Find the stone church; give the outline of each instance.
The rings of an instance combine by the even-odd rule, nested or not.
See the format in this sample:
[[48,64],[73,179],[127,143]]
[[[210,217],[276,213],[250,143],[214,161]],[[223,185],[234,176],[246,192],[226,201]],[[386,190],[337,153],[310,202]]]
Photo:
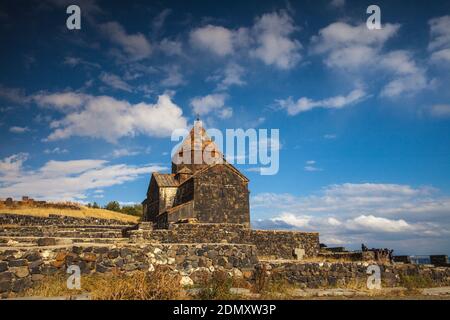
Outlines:
[[158,228],[168,228],[170,224],[185,221],[194,221],[200,223],[226,223],[250,225],[248,179],[238,170],[228,162],[212,140],[206,133],[201,121],[197,120],[189,133],[183,141],[178,150],[172,155],[172,172],[167,174],[154,172],[151,177],[146,198],[143,202],[143,216],[145,221],[152,222]]

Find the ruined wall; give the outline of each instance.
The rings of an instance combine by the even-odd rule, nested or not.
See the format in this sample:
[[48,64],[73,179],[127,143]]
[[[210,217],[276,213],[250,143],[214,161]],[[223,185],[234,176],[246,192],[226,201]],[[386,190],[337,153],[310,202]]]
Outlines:
[[30,287],[35,283],[40,281],[47,275],[52,275],[58,273],[65,273],[66,268],[71,265],[78,265],[83,274],[114,272],[152,271],[156,265],[166,265],[172,270],[190,278],[194,282],[202,272],[212,272],[216,270],[224,270],[228,271],[239,270],[253,270],[254,265],[258,263],[254,246],[244,245],[210,244],[149,244],[144,246],[128,245],[121,246],[81,244],[76,246],[18,249],[12,248],[8,249],[0,248],[0,295],[4,297],[10,292],[20,292]]
[[304,257],[315,257],[319,252],[319,234],[303,232],[287,231],[253,230],[241,224],[228,224],[224,223],[218,224],[199,223],[171,224],[168,230],[140,230],[131,232],[131,238],[135,240],[144,239],[157,242],[166,243],[229,243],[252,244],[257,247],[258,255],[263,256],[271,256],[286,259],[294,259],[294,249],[301,248],[305,250]]
[[[269,272],[271,278],[275,280],[286,280],[291,283],[306,288],[311,288],[343,286],[359,284],[365,286],[367,282],[367,268],[370,264],[366,262],[349,262],[341,263],[313,262],[309,263],[295,262],[272,262],[264,262],[257,266],[257,270],[263,268]],[[446,267],[434,267],[422,265],[401,265],[379,264],[381,271],[382,286],[387,287],[395,287],[405,285],[402,280],[405,276],[412,277],[418,277],[429,286],[446,286],[450,285],[450,268]]]
[[292,258],[295,253],[295,249],[304,249],[304,257],[316,257],[320,250],[319,233],[291,231],[265,230],[251,230],[249,241],[257,246],[258,255],[263,256],[272,256],[280,258]]
[[249,195],[247,183],[240,178],[235,172],[225,165],[216,165],[199,174],[194,178],[195,184],[194,198],[195,204],[194,208],[196,216],[199,222],[210,223],[236,223],[249,225],[250,221],[249,206]]
[[81,218],[51,214],[47,217],[43,217],[27,215],[9,214],[0,214],[0,225],[20,225],[25,226],[27,225],[32,226],[37,225],[44,226],[67,225],[102,225],[106,226],[111,225],[123,225],[128,224],[122,221],[109,219],[91,218]]

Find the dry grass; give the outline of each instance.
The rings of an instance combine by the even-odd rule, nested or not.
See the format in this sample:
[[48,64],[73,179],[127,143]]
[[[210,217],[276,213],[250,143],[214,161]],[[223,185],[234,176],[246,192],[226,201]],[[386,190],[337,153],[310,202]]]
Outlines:
[[124,214],[108,210],[102,209],[89,208],[84,206],[80,206],[78,210],[65,208],[40,207],[22,206],[13,207],[9,207],[0,204],[0,214],[10,214],[29,215],[43,217],[47,217],[51,214],[74,217],[79,218],[88,218],[111,219],[118,220],[127,223],[138,223],[138,217]]
[[68,290],[66,284],[67,276],[61,275],[57,275],[49,276],[44,279],[36,286],[24,292],[21,296],[55,297],[76,295],[84,293],[89,293],[91,298],[95,300],[163,300],[184,299],[188,298],[181,289],[179,282],[179,276],[171,273],[163,268],[156,268],[154,272],[150,273],[142,272],[135,272],[129,275],[121,274],[87,275],[81,277],[81,290]]

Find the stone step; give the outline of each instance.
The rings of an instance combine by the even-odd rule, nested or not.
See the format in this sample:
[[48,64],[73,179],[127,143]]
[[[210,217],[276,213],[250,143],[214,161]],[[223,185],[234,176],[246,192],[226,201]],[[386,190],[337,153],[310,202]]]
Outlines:
[[[89,243],[104,243],[108,244],[121,243],[126,243],[130,240],[126,238],[77,238],[59,237],[55,237],[56,244],[66,244]],[[30,247],[38,245],[38,241],[42,237],[0,237],[0,246],[22,247],[26,246],[30,246]]]

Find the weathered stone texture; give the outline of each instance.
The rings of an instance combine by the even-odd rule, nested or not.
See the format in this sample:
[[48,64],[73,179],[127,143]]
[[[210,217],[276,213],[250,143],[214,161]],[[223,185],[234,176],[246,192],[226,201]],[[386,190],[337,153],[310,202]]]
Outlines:
[[[352,285],[357,283],[365,285],[368,277],[367,270],[368,262],[349,262],[341,263],[313,262],[309,263],[295,262],[272,262],[263,262],[256,268],[260,270],[263,268],[269,273],[271,278],[275,280],[286,280],[301,287],[310,288],[328,287]],[[402,276],[416,276],[427,280],[431,286],[446,286],[450,285],[450,268],[446,267],[434,267],[422,265],[400,265],[380,264],[382,285],[386,287],[394,287],[402,285],[401,280]]]
[[[152,271],[156,265],[166,265],[172,270],[186,276],[192,276],[195,280],[195,274],[201,272],[211,273],[215,270],[233,271],[234,269],[245,270],[253,270],[254,265],[258,263],[255,246],[249,245],[224,244],[149,244],[145,245],[132,245],[118,246],[114,245],[94,246],[89,245],[77,246],[18,249],[0,250],[0,293],[11,292],[9,291],[19,292],[31,287],[34,282],[42,280],[44,275],[52,275],[58,273],[65,273],[66,268],[71,265],[79,265],[82,274],[113,272],[130,272],[138,270],[147,271]],[[31,256],[38,260],[32,261],[26,259]]]
[[305,257],[315,257],[319,252],[319,233],[314,233],[283,231],[253,230],[241,224],[222,224],[184,223],[182,224],[171,224],[168,230],[132,231],[130,237],[136,241],[143,239],[163,243],[225,243],[252,244],[257,247],[258,255],[263,256],[270,256],[275,258],[290,259],[294,259],[294,249],[301,248],[305,250]]
[[8,214],[0,214],[0,225],[11,225],[34,226],[53,226],[57,225],[61,226],[66,225],[94,225],[98,226],[101,225],[105,226],[116,225],[123,225],[125,222],[116,220],[109,219],[87,218],[79,218],[67,216],[63,216],[51,214],[47,217],[41,217],[28,215]]

